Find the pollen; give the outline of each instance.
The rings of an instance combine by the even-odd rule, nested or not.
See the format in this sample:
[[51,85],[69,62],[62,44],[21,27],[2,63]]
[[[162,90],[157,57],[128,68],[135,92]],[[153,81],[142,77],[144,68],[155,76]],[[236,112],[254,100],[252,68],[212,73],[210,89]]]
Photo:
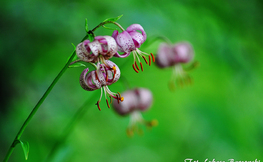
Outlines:
[[121,103],[124,99],[124,97],[121,97],[120,99]]

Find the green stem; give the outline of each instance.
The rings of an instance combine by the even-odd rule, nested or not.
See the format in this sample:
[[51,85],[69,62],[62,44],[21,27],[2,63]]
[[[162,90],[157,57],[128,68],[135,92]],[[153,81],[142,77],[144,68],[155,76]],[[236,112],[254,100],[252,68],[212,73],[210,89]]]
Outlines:
[[116,22],[112,21],[107,21],[103,22],[98,25],[93,29],[90,31],[93,32],[98,28],[101,26],[102,26],[109,23],[115,24],[117,26],[123,31],[125,31],[125,30],[121,25]]
[[44,101],[51,91],[60,78],[64,73],[67,69],[70,63],[74,57],[75,55],[75,50],[71,55],[71,56],[66,64],[53,81],[52,83],[48,88],[44,94],[35,106],[23,124],[16,136],[11,146],[10,147],[4,160],[4,162],[7,162],[14,149],[14,148],[16,145],[18,140],[20,140],[20,138],[24,131],[26,127],[30,121],[37,111],[38,109]]

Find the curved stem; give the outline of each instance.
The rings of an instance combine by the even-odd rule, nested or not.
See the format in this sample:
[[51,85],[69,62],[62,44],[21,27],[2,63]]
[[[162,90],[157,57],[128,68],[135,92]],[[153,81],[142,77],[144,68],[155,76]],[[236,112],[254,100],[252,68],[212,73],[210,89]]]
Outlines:
[[18,140],[19,140],[25,129],[28,124],[37,111],[38,109],[46,98],[53,88],[57,82],[67,69],[70,63],[74,57],[75,55],[75,50],[71,55],[71,56],[67,63],[66,64],[53,81],[44,94],[35,106],[23,124],[16,136],[11,146],[10,147],[4,160],[4,162],[6,162],[9,158],[13,151],[15,146],[16,146]]
[[[44,94],[35,106],[27,118],[24,122],[17,134],[10,147],[7,153],[3,162],[7,162],[11,155],[14,149],[14,148],[20,139],[25,129],[30,121],[37,111],[38,109],[42,104],[53,88],[60,78],[65,72],[69,66],[71,62],[75,56],[76,53],[75,50],[74,50],[71,55],[64,67],[62,69],[53,81]],[[86,39],[87,38],[87,34],[82,40],[82,41]]]
[[103,22],[98,25],[93,29],[91,31],[93,32],[101,26],[102,26],[109,23],[115,24],[117,26],[123,31],[125,31],[125,30],[121,25],[116,22],[112,21],[106,21],[104,22]]

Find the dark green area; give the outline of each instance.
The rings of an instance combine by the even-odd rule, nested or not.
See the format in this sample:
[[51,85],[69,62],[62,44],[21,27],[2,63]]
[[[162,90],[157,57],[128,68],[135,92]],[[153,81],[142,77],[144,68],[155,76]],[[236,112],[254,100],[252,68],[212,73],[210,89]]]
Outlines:
[[[187,158],[202,161],[207,160],[227,161],[232,158],[236,160],[263,160],[263,102],[263,69],[262,65],[263,55],[262,45],[263,35],[263,3],[259,0],[226,0],[218,1],[194,0],[174,1],[170,0],[154,1],[139,0],[129,1],[118,0],[114,1],[54,1],[10,0],[0,2],[0,66],[1,70],[0,143],[0,160],[3,159],[16,134],[26,118],[52,81],[65,64],[73,49],[72,43],[76,45],[85,35],[85,19],[87,18],[90,30],[107,18],[124,15],[118,22],[125,28],[134,23],[138,23],[143,26],[149,38],[158,35],[166,36],[174,43],[186,40],[193,44],[195,51],[195,60],[200,61],[200,66],[189,73],[194,79],[194,85],[184,87],[172,92],[167,88],[173,68],[159,69],[155,66],[144,66],[144,71],[137,74],[132,69],[132,57],[121,59],[116,58],[112,59],[121,69],[122,77],[128,80],[131,87],[146,87],[152,90],[154,97],[154,103],[150,111],[142,114],[146,120],[157,119],[160,124],[151,130],[144,129],[144,136],[135,135],[132,139],[127,137],[125,131],[129,121],[129,117],[119,117],[112,109],[108,109],[103,99],[101,103],[102,112],[98,110],[95,104],[99,98],[99,92],[87,92],[80,88],[78,79],[83,68],[71,68],[66,71],[31,121],[22,136],[21,140],[29,142],[30,148],[28,162],[44,161],[59,138],[66,125],[86,100],[95,96],[96,99],[86,105],[86,112],[75,127],[62,146],[54,156],[54,162],[109,161],[141,162],[145,161],[158,162],[182,162]],[[17,145],[9,162],[25,161],[23,150]],[[123,79],[108,87],[115,92],[121,92],[125,90]],[[146,52],[156,53],[160,41],[150,46],[141,48]],[[100,28],[94,33],[98,35],[111,35],[111,30]]]

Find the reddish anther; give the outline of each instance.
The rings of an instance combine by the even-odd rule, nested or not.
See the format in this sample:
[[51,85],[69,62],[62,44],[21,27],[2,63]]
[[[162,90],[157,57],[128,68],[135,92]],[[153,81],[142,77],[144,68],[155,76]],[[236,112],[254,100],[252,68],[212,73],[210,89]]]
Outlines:
[[110,103],[112,103],[112,97],[110,95]]
[[148,66],[148,62],[145,57],[146,56],[142,56],[142,57]]
[[97,69],[95,72],[95,76],[98,81],[100,82],[99,77],[98,79]]
[[136,69],[134,63],[133,65],[133,69],[136,70],[134,71],[138,73],[138,70]]
[[151,53],[153,63],[154,61],[155,63],[155,58],[153,54]]
[[110,108],[110,106],[107,98],[106,100],[108,108]]
[[96,105],[97,105],[99,110],[101,111],[101,109],[99,105],[99,101],[97,101]]
[[135,65],[138,71],[139,71],[139,68],[136,61],[135,60]]
[[116,94],[117,100],[118,104],[119,102],[119,98],[118,94]]
[[141,62],[140,63],[141,69],[143,72],[143,66]]
[[151,64],[151,57],[149,55],[149,67]]

